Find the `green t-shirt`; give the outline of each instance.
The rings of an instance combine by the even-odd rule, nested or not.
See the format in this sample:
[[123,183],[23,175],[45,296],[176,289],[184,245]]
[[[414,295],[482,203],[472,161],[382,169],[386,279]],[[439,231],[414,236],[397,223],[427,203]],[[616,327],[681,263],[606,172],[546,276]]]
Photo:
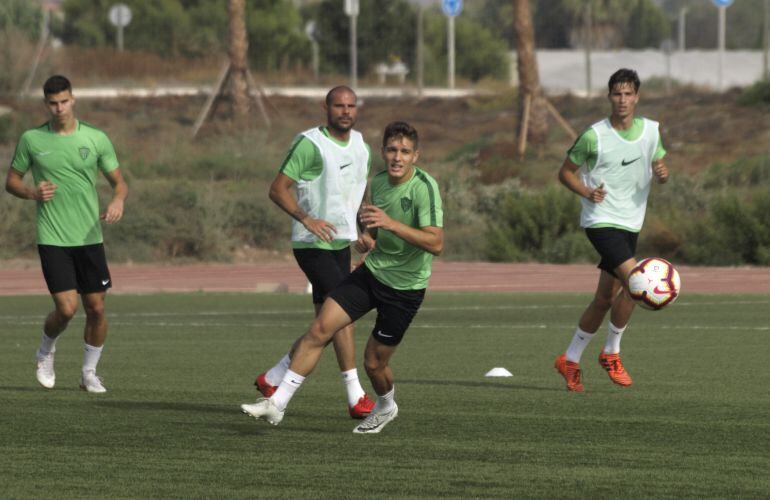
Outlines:
[[[320,176],[323,171],[323,159],[317,146],[301,133],[295,139],[279,171],[295,181],[311,181]],[[329,243],[322,240],[317,240],[311,243],[299,242],[292,242],[292,248],[315,248],[327,250],[339,250],[350,246],[350,240],[334,240]],[[346,146],[347,142],[339,140],[329,134],[327,127],[319,127],[326,137],[341,146]],[[369,172],[371,165],[371,153],[367,168]],[[368,143],[366,146],[369,150]]]
[[[587,128],[576,140],[567,153],[569,160],[580,167],[585,164],[589,171],[595,166],[598,153],[598,139],[594,128]],[[615,129],[618,135],[625,140],[630,141],[635,141],[640,137],[644,129],[644,120],[639,117],[635,117],[632,122],[632,126],[624,130]],[[652,161],[657,161],[665,156],[666,152],[659,136],[658,145]]]
[[102,231],[99,216],[99,202],[96,187],[98,171],[107,172],[113,171],[119,166],[113,146],[105,133],[82,121],[78,121],[76,131],[69,135],[61,135],[51,130],[49,123],[23,133],[17,145],[11,167],[23,174],[31,170],[35,184],[45,180],[57,185],[54,198],[46,202],[37,202],[37,243],[41,244],[68,247],[103,243]]
[[[421,168],[414,167],[413,177],[405,183],[394,186],[390,184],[387,172],[381,172],[372,179],[371,184],[372,203],[383,210],[391,218],[414,228],[435,227],[443,228],[443,217],[442,202],[436,181]],[[389,231],[378,228],[375,249],[365,258],[365,264],[378,280],[394,289],[405,290],[417,290],[427,288],[431,271],[433,254],[410,244]]]

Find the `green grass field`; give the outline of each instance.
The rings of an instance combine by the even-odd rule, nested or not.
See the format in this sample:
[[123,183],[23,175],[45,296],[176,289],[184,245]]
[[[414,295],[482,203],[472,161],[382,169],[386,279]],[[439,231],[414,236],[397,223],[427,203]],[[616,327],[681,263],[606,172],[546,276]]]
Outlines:
[[[238,404],[254,401],[253,377],[280,357],[311,320],[307,296],[219,294],[112,296],[107,300],[112,330],[99,369],[109,393],[93,396],[78,390],[83,318],[80,314],[59,342],[56,355],[57,387],[49,392],[37,386],[33,361],[42,319],[51,306],[49,297],[0,297],[0,498],[189,498],[212,497],[354,498],[455,497],[549,498],[568,497],[770,498],[770,372],[766,365],[770,347],[770,299],[766,296],[685,296],[668,310],[654,313],[638,310],[624,338],[624,361],[636,384],[629,388],[614,387],[595,360],[606,336],[603,328],[583,358],[585,394],[569,394],[552,366],[553,358],[565,348],[588,296],[571,294],[433,294],[429,296],[393,360],[400,416],[379,435],[354,435],[332,349],[327,350],[318,368],[296,395],[281,426],[274,427],[241,414]],[[359,357],[374,320],[371,314],[358,324]],[[513,372],[511,378],[484,378],[485,372],[500,365]]]

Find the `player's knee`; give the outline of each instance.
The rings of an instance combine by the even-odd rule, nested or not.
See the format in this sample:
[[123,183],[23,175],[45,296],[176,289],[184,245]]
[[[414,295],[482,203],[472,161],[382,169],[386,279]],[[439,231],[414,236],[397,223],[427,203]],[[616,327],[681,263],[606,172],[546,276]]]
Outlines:
[[99,319],[104,317],[105,313],[105,307],[103,302],[92,304],[88,304],[84,307],[86,315],[89,319]]
[[316,344],[325,346],[331,341],[335,332],[325,326],[323,322],[316,318],[311,325],[311,326],[305,336],[306,339],[311,341]]
[[58,314],[59,319],[65,322],[69,322],[75,315],[77,311],[77,303],[63,303],[57,304],[56,311],[57,316]]
[[364,367],[367,374],[370,378],[374,377],[378,374],[384,369],[385,365],[381,363],[377,357],[373,356],[366,356],[364,362]]

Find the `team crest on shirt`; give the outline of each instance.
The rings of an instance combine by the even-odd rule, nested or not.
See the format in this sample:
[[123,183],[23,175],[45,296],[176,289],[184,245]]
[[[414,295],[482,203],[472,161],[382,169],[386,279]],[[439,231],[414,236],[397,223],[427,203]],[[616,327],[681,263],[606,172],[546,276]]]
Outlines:
[[90,153],[90,149],[87,147],[80,147],[79,150],[80,155],[83,160],[86,160],[88,157]]
[[404,212],[408,212],[412,207],[412,200],[408,198],[404,197],[400,199],[400,201],[402,209]]

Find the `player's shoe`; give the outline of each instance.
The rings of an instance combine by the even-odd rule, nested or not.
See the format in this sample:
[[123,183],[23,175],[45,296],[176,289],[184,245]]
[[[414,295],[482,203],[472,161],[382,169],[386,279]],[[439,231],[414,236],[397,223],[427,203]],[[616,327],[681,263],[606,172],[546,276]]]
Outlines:
[[257,388],[260,393],[266,398],[270,397],[274,394],[278,387],[270,384],[266,378],[266,371],[257,376],[254,384]]
[[555,369],[563,376],[567,384],[568,391],[575,392],[584,392],[584,386],[581,381],[582,372],[578,363],[573,362],[566,360],[566,355],[562,354],[556,358],[554,365]]
[[358,401],[354,406],[349,407],[349,412],[350,416],[354,419],[363,419],[367,417],[372,411],[376,403],[370,399],[365,393]]
[[243,413],[247,414],[257,419],[263,419],[273,425],[278,425],[282,420],[284,416],[284,411],[280,411],[270,399],[266,398],[259,398],[255,404],[242,404],[241,407]]
[[81,389],[86,391],[90,393],[103,393],[107,392],[107,391],[102,382],[101,378],[96,375],[95,371],[91,370],[83,371],[79,385]]
[[625,369],[621,360],[619,354],[606,354],[602,352],[599,357],[599,364],[607,371],[610,378],[615,384],[622,386],[628,386],[632,385],[632,379]]
[[54,388],[55,384],[54,357],[54,353],[51,352],[44,356],[38,355],[36,363],[36,376],[37,380],[42,387],[49,389]]
[[387,412],[377,411],[379,412],[371,412],[369,416],[353,430],[353,433],[379,433],[386,425],[397,417],[398,413],[398,407],[394,401],[393,408]]

